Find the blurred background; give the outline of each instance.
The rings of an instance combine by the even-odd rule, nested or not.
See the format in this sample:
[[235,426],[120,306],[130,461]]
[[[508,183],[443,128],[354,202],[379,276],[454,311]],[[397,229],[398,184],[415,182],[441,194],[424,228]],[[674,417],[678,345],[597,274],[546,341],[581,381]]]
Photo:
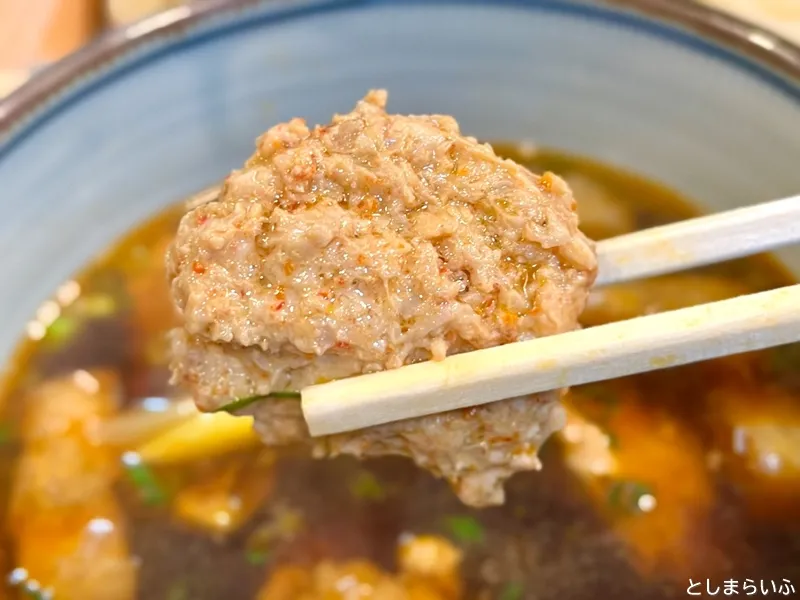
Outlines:
[[[86,44],[107,28],[122,26],[157,12],[192,2],[177,0],[0,0],[0,96],[5,95],[26,80],[37,67],[58,59]],[[700,0],[705,3],[721,8],[746,19],[756,22],[800,43],[800,0]]]

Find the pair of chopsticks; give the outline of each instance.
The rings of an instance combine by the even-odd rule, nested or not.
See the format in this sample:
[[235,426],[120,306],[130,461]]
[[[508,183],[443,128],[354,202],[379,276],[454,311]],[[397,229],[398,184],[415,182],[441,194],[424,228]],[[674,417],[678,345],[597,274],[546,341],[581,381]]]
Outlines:
[[[312,436],[333,434],[395,421],[479,405],[518,396],[656,370],[800,341],[800,284],[779,289],[560,334],[451,356],[441,361],[431,361],[312,386],[301,390],[302,410]],[[608,239],[598,244],[599,273],[596,285],[600,286],[664,274],[756,254],[800,242],[800,195]]]

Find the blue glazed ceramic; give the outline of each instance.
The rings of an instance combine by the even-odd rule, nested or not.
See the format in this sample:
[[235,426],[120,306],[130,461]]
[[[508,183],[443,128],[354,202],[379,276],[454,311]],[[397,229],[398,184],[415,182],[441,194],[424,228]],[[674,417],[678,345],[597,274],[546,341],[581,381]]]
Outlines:
[[[220,179],[251,152],[255,136],[274,123],[296,116],[323,123],[335,112],[348,110],[369,88],[386,87],[390,92],[389,110],[406,113],[446,112],[456,116],[465,132],[486,139],[529,140],[610,161],[673,186],[714,210],[797,193],[800,189],[800,50],[763,31],[679,0],[476,0],[472,1],[354,0],[253,0],[242,2],[206,2],[165,13],[115,33],[42,74],[0,104],[0,356],[5,361],[36,307],[66,278],[128,228],[167,205]],[[800,273],[800,254],[783,254]]]

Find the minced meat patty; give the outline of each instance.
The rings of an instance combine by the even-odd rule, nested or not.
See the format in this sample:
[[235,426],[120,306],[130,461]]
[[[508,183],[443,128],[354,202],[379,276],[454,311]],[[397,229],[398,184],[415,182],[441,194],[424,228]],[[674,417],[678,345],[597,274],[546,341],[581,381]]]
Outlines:
[[[201,410],[212,410],[239,398],[301,388],[317,383],[575,329],[596,274],[594,245],[579,231],[575,200],[565,182],[549,172],[539,177],[514,162],[499,158],[489,145],[462,135],[453,117],[387,115],[385,91],[371,91],[350,114],[335,116],[329,125],[309,129],[301,118],[273,127],[258,139],[256,153],[226,180],[218,200],[194,208],[184,216],[167,258],[173,300],[183,319],[183,327],[173,332],[173,380],[192,391]],[[311,440],[316,456],[402,454],[450,482],[464,503],[479,506],[503,503],[503,482],[516,471],[538,469],[537,448],[564,422],[557,391],[310,440],[297,401],[269,399],[252,405],[258,432],[268,445]]]

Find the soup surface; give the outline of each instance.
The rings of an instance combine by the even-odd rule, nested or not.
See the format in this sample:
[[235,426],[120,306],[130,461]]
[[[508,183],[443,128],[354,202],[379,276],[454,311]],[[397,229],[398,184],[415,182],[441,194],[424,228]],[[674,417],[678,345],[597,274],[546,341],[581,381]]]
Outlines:
[[[543,471],[514,476],[505,506],[481,510],[465,509],[446,484],[402,459],[314,461],[299,449],[270,450],[260,446],[247,421],[224,414],[198,415],[191,402],[168,385],[166,330],[175,324],[164,273],[164,252],[185,207],[171,208],[130,234],[42,305],[27,328],[28,335],[0,386],[4,419],[0,465],[3,479],[6,543],[2,562],[11,583],[0,595],[66,600],[365,599],[566,599],[671,598],[729,592],[790,595],[800,586],[800,348],[791,346],[577,388],[567,395],[568,426],[542,448]],[[539,172],[549,169],[568,179],[579,202],[582,229],[595,240],[695,215],[695,209],[665,188],[604,165],[555,152],[500,145],[497,150]],[[786,285],[791,278],[766,256],[701,270],[596,290],[581,321],[589,326]]]

